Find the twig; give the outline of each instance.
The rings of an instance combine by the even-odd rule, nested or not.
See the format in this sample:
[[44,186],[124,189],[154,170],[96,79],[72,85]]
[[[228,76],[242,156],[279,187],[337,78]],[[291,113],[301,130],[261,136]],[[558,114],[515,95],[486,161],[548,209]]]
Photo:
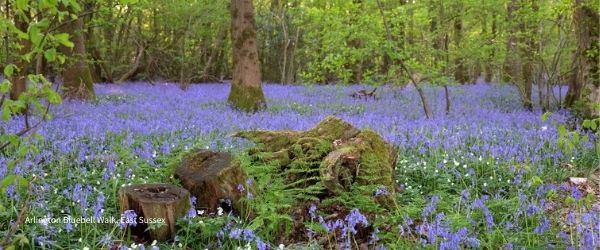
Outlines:
[[9,244],[12,237],[16,232],[18,228],[19,225],[23,224],[24,220],[25,220],[28,209],[28,203],[31,197],[32,190],[33,186],[33,183],[36,179],[36,177],[32,177],[34,178],[29,182],[27,193],[28,191],[27,199],[24,200],[24,203],[20,210],[19,214],[17,217],[17,219],[14,224],[12,224],[3,241],[1,243],[0,241],[0,246],[4,246]]
[[[50,102],[48,102],[46,106],[45,110],[43,114],[42,119],[32,126],[27,127],[15,134],[18,136],[22,136],[40,125],[41,125],[42,122],[46,120],[48,114],[50,109]],[[11,144],[11,142],[9,141],[7,142],[6,142],[0,146],[0,152],[5,153],[5,150],[3,150]],[[57,87],[58,89],[58,84]]]

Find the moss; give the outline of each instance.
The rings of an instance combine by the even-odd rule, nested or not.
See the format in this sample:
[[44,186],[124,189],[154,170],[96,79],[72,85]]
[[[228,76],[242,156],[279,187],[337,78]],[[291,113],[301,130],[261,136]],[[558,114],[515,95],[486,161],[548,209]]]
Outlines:
[[[373,197],[373,193],[378,187],[383,186],[391,193],[395,193],[395,180],[394,171],[396,156],[394,148],[376,133],[368,129],[361,131],[355,128],[350,124],[336,117],[328,116],[313,128],[305,132],[291,131],[246,131],[237,133],[236,136],[246,138],[254,142],[262,144],[261,148],[253,149],[253,154],[258,155],[260,159],[270,162],[275,161],[276,165],[280,167],[276,178],[283,178],[288,188],[297,188],[305,190],[320,190],[319,199],[323,202],[338,201],[342,204],[367,204],[378,207],[390,207],[392,196],[386,197]],[[345,195],[350,193],[355,195]]]
[[354,162],[348,160],[357,158],[360,152],[358,148],[354,145],[348,144],[328,154],[322,161],[319,168],[320,170],[321,179],[325,187],[333,194],[338,194],[349,190],[352,184],[358,165],[358,161]]
[[262,144],[262,150],[272,152],[278,151],[289,147],[293,144],[299,139],[301,135],[299,132],[291,131],[258,131],[242,131],[235,134],[234,136],[242,138],[247,139],[255,143]]
[[256,112],[262,110],[266,108],[266,104],[264,94],[260,85],[258,87],[252,86],[247,85],[239,81],[235,81],[231,86],[231,90],[228,99],[228,101],[234,108],[244,112]]
[[353,137],[361,131],[355,128],[350,124],[334,116],[328,116],[314,127],[306,132],[305,136],[319,137],[325,139],[331,140],[332,141],[336,139],[345,140],[349,139]]
[[365,129],[356,137],[363,141],[361,156],[360,160],[361,162],[361,169],[359,175],[359,183],[366,184],[371,183],[372,180],[365,179],[366,176],[371,176],[376,178],[376,182],[385,185],[389,192],[394,190],[394,169],[397,155],[392,146],[384,141],[380,136],[370,129]]

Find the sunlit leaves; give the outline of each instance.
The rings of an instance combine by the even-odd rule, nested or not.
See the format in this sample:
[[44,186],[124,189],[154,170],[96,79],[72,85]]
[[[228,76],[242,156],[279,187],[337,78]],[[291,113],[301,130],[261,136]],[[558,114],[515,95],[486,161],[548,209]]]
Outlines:
[[6,65],[3,71],[5,77],[11,77],[13,74],[15,69],[15,65],[13,64],[9,64],[7,65]]
[[10,82],[6,79],[4,79],[0,84],[0,92],[1,94],[5,94],[9,91],[11,86]]
[[70,48],[74,47],[74,43],[73,42],[69,40],[69,34],[67,33],[60,33],[54,35],[55,40],[62,45]]
[[15,2],[14,3],[17,10],[23,10],[27,9],[28,5],[28,0],[15,0]]
[[56,60],[57,54],[56,49],[54,48],[50,48],[52,49],[49,49],[44,52],[44,56],[46,60],[50,62],[54,62]]

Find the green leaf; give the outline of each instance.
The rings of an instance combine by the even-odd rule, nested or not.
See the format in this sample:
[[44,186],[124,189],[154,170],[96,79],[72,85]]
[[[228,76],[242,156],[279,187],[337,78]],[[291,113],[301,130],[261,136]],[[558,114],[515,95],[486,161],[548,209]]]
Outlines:
[[0,93],[8,93],[9,89],[10,91],[11,83],[6,79],[4,79],[0,85]]
[[15,234],[15,238],[14,242],[18,244],[18,245],[22,247],[30,244],[29,240],[27,236],[23,234],[17,234],[16,236]]
[[56,0],[42,0],[40,3],[40,8],[48,8],[52,9],[57,7],[58,3],[58,1]]
[[121,5],[134,4],[138,2],[138,0],[119,0],[119,2]]
[[57,104],[61,103],[62,100],[60,95],[54,91],[50,90],[48,93],[48,101],[52,104]]
[[28,0],[15,0],[15,7],[19,10],[25,10],[27,8],[28,4]]
[[50,62],[54,62],[56,59],[57,54],[56,49],[52,48],[52,49],[47,50],[44,52],[44,56],[47,61]]
[[35,47],[39,46],[42,40],[42,36],[43,37],[39,28],[35,26],[31,26],[29,30],[29,39]]
[[566,135],[567,131],[566,127],[564,125],[560,125],[558,128],[559,137],[564,137]]
[[24,177],[18,175],[12,174],[5,176],[0,183],[0,189],[4,192],[7,187],[11,185],[15,185],[19,188],[24,188],[28,187],[29,183]]
[[542,115],[541,120],[543,122],[547,121],[550,116],[552,113],[550,112],[546,112]]
[[7,120],[9,119],[11,114],[10,109],[11,106],[7,104],[9,104],[10,103],[5,103],[2,108],[2,119],[6,121]]
[[72,48],[73,46],[74,48],[74,43],[69,40],[69,34],[65,33],[62,33],[54,35],[54,38],[61,44],[66,47]]
[[13,75],[15,67],[13,64],[7,64],[9,65],[5,66],[4,71],[4,76],[7,77],[11,77]]

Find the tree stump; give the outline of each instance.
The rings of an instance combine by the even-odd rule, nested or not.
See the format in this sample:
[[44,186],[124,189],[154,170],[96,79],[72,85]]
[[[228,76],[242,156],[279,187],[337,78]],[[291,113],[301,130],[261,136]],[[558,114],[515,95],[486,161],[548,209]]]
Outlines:
[[[183,160],[181,164],[175,171],[175,177],[182,181],[182,186],[191,192],[197,199],[197,208],[205,209],[209,212],[215,212],[219,206],[226,212],[234,211],[241,212],[240,200],[246,193],[238,189],[238,185],[245,185],[247,177],[240,167],[239,161],[233,159],[229,153],[206,150],[201,149],[188,154]],[[245,189],[251,187],[243,187]]]
[[385,189],[387,194],[393,194],[397,189],[394,172],[397,155],[395,148],[370,129],[358,130],[350,124],[336,117],[328,116],[313,128],[306,131],[242,131],[235,134],[235,136],[247,139],[258,144],[256,148],[251,149],[247,152],[257,161],[266,161],[280,167],[281,176],[286,176],[290,188],[311,189],[324,187],[323,192],[320,196],[321,200],[338,196],[346,192],[360,193],[361,197],[385,206],[389,205],[391,200],[373,196],[375,191]]
[[[136,221],[137,225],[130,228],[132,235],[141,238],[148,238],[151,240],[163,241],[173,239],[176,234],[176,220],[186,214],[190,207],[190,193],[185,189],[169,184],[141,184],[128,186],[121,188],[119,192],[120,202],[120,210],[122,214],[127,210],[133,210],[137,215]],[[147,230],[151,223],[165,223],[160,227]]]

